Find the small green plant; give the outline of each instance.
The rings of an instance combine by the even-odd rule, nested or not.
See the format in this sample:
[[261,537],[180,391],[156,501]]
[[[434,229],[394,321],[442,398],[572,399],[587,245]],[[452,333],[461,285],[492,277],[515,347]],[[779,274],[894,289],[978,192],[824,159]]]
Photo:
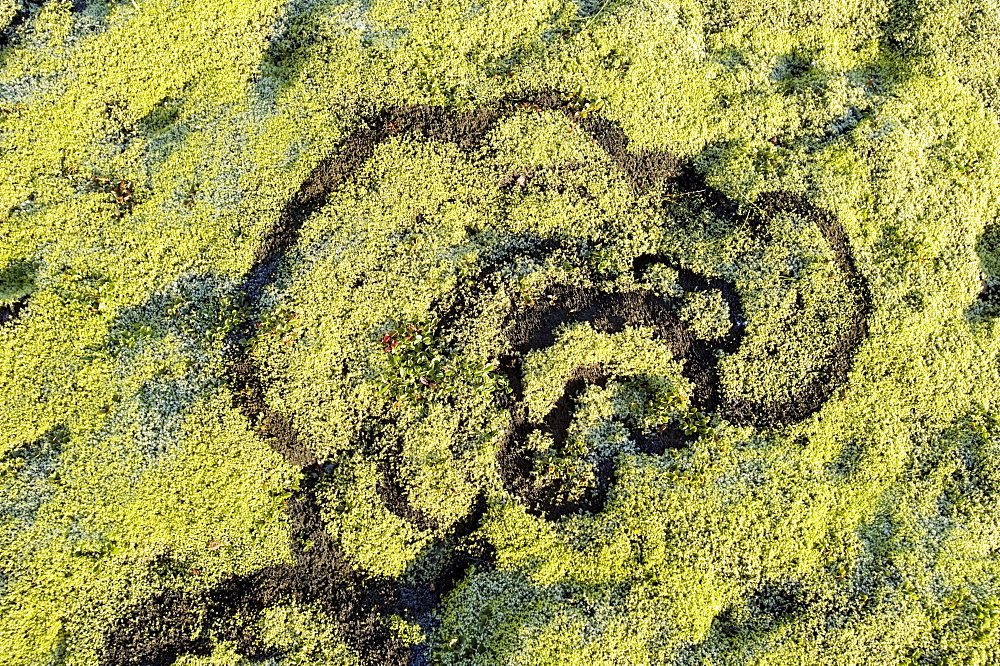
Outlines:
[[649,401],[649,406],[653,415],[661,424],[660,429],[666,429],[672,421],[676,423],[684,434],[702,437],[714,434],[714,430],[711,425],[711,417],[689,403],[687,396],[679,392],[670,392],[665,394],[659,394]]
[[457,84],[446,81],[444,76],[440,72],[436,72],[426,69],[422,69],[417,74],[417,87],[420,92],[430,98],[435,98],[439,96],[445,100],[447,104],[454,104],[457,99],[460,88]]
[[37,264],[25,261],[11,261],[0,272],[0,306],[9,305],[28,296],[35,290],[35,274],[37,270]]
[[75,267],[67,267],[60,272],[59,276],[61,283],[59,292],[65,303],[76,302],[85,305],[91,313],[100,312],[105,306],[105,301],[111,288],[109,279],[103,275],[91,273]]
[[205,335],[214,340],[222,340],[232,330],[246,320],[250,313],[249,307],[244,297],[240,294],[220,294],[217,303],[215,316],[209,318],[205,323]]
[[78,190],[84,192],[99,192],[109,195],[108,203],[115,205],[112,209],[102,208],[98,210],[111,211],[114,218],[120,219],[131,212],[133,207],[138,203],[135,197],[135,190],[133,182],[123,178],[102,176],[93,171],[89,176],[81,173],[79,165],[73,164],[68,164],[64,150],[60,159],[60,175],[74,183]]
[[598,248],[589,252],[587,256],[588,263],[598,274],[610,274],[615,266],[614,255],[612,251],[608,248]]
[[146,322],[139,321],[130,323],[129,325],[115,331],[109,338],[109,343],[114,349],[130,348],[145,340],[152,339],[156,332],[153,326]]
[[536,482],[541,485],[556,485],[559,490],[559,500],[565,502],[572,502],[582,499],[595,480],[595,473],[593,464],[577,456],[565,455],[550,449],[541,453],[534,461],[534,475]]
[[562,98],[568,110],[573,112],[574,117],[583,118],[587,118],[590,113],[596,112],[602,109],[605,103],[605,99],[591,99],[585,96],[582,84],[578,86],[574,91],[564,94]]
[[1000,623],[1000,608],[996,597],[991,597],[987,599],[972,605],[972,610],[974,614],[976,630],[974,636],[975,640],[980,641],[985,641],[995,634]]
[[[287,345],[291,344],[298,335],[299,314],[287,306],[279,306],[265,314],[257,324],[256,337],[261,338],[273,338],[281,341]],[[236,313],[237,318],[245,312]]]
[[453,359],[452,350],[446,348],[443,341],[437,332],[438,320],[432,319],[428,321],[404,324],[383,334],[381,343],[388,357],[390,369],[385,378],[383,388],[391,397],[417,403],[439,398],[454,392],[461,386],[470,386],[484,395],[507,389],[505,380],[495,373],[496,365],[490,362],[481,364],[465,362]]
[[130,213],[136,202],[134,196],[134,187],[131,182],[123,179],[101,177],[94,175],[87,179],[86,187],[90,191],[103,193],[109,195],[109,203],[114,204],[113,217],[119,219]]

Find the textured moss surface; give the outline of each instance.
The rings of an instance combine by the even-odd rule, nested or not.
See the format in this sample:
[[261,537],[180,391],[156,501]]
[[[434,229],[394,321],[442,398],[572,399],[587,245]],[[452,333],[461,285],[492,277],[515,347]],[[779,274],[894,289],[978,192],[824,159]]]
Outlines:
[[[987,1],[535,0],[528,2],[271,0],[0,0],[0,662],[14,664],[461,664],[995,664],[1000,659],[1000,7]],[[716,350],[739,328],[739,349],[717,354],[718,404],[703,401],[687,365],[656,337],[656,322],[612,331],[597,319],[568,321],[544,344],[512,352],[516,317],[559,310],[556,285],[590,294],[642,294],[676,306],[677,322]],[[367,131],[386,135],[310,216],[261,289],[246,278],[263,264],[259,248],[310,174]],[[581,376],[566,429],[540,425],[525,436],[526,479],[580,510],[548,516],[511,483],[511,419],[538,425]],[[443,109],[457,118],[508,104],[478,140],[439,137],[382,125],[391,109]],[[837,386],[807,415],[768,425],[726,416],[725,405],[793,401],[815,377]],[[799,196],[838,221],[865,289],[866,312],[826,231],[801,211],[761,212],[774,191]],[[340,567],[316,598],[277,584],[264,602],[225,586],[319,572],[304,565],[318,551]],[[430,333],[408,390],[400,392],[391,336],[411,324]],[[257,367],[267,412],[260,421],[233,396],[234,348]],[[138,610],[162,606],[165,626],[140,635],[167,647],[141,656],[124,641]],[[743,312],[734,312],[721,291],[685,288],[689,272],[735,287]],[[634,164],[600,143],[608,126],[621,129]],[[309,460],[290,457],[274,433],[291,427]],[[655,450],[641,439],[686,427],[692,431]],[[836,341],[861,318],[866,332],[856,350]],[[657,181],[652,156],[669,154],[678,169]],[[523,386],[503,387],[515,355]],[[846,353],[845,382],[827,368]],[[321,526],[295,512],[310,501]],[[425,383],[435,362],[447,381]],[[530,102],[549,90],[558,105]]]

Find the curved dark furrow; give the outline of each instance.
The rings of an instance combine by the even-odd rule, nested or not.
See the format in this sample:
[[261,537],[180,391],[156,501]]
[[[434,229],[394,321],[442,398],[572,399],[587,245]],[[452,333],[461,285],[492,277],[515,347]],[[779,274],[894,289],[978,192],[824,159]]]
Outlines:
[[170,588],[126,609],[105,636],[102,664],[109,666],[169,666],[182,654],[208,654],[212,651],[209,637],[233,642],[239,653],[253,660],[277,656],[260,642],[253,618],[264,609],[283,603],[316,604],[342,627],[344,640],[361,654],[364,664],[406,664],[410,647],[396,639],[380,619],[396,611],[400,605],[395,582],[389,579],[366,576],[352,568],[337,544],[326,534],[312,488],[318,475],[309,475],[304,489],[288,504],[295,564],[269,566],[246,575],[230,575],[213,587],[199,594]]
[[[366,664],[405,664],[411,651],[391,635],[382,618],[395,611],[421,613],[420,605],[411,609],[400,597],[398,586],[387,580],[366,576],[352,569],[337,544],[327,535],[313,489],[325,473],[308,444],[302,440],[290,419],[268,406],[260,370],[248,351],[258,320],[256,315],[235,328],[226,339],[227,375],[235,406],[264,440],[277,452],[305,473],[302,495],[289,505],[294,565],[269,567],[247,576],[232,576],[199,596],[168,589],[128,609],[106,633],[101,663],[108,666],[170,665],[182,654],[204,654],[210,651],[207,633],[234,641],[240,654],[265,657],[253,634],[225,620],[239,613],[246,627],[258,611],[287,599],[318,603],[342,626],[344,638]],[[297,243],[303,223],[326,203],[331,192],[346,183],[388,137],[406,133],[427,140],[451,141],[467,151],[483,138],[500,114],[492,109],[465,115],[437,107],[414,106],[388,110],[362,123],[333,152],[312,170],[260,243],[254,264],[240,284],[251,311],[258,314],[264,290],[275,282],[284,255]],[[401,489],[396,489],[391,461],[384,471],[383,494],[390,498],[390,509],[422,524],[431,522],[410,507]],[[448,590],[475,559],[459,553],[441,575],[437,590]],[[461,521],[451,529],[453,537],[470,528]]]
[[[288,599],[319,604],[339,625],[344,638],[366,664],[402,664],[422,653],[418,645],[411,650],[392,636],[382,619],[395,611],[429,626],[432,609],[472,564],[487,565],[492,558],[490,544],[472,539],[473,547],[456,550],[453,544],[475,533],[486,507],[481,495],[475,509],[436,543],[452,550],[452,558],[433,585],[419,590],[385,578],[367,576],[352,568],[338,545],[326,532],[314,488],[332,470],[320,462],[289,418],[267,405],[265,384],[249,350],[265,290],[275,282],[286,253],[297,244],[303,223],[327,203],[331,193],[351,180],[382,142],[396,136],[451,143],[466,152],[478,148],[498,120],[524,109],[561,111],[593,139],[621,171],[636,192],[691,193],[718,216],[736,220],[736,204],[707,185],[692,165],[663,150],[630,151],[628,137],[617,123],[598,117],[577,118],[557,90],[514,95],[472,112],[420,105],[389,108],[363,121],[308,175],[261,241],[253,265],[240,284],[253,316],[232,331],[225,344],[233,403],[256,432],[279,454],[301,469],[306,480],[288,507],[295,564],[268,567],[244,576],[230,576],[211,589],[197,594],[167,589],[125,610],[105,635],[103,666],[170,665],[182,654],[207,654],[211,649],[208,634],[234,642],[241,653],[257,659],[272,656],[253,634],[254,618],[263,609]],[[858,311],[853,327],[832,343],[834,362],[821,373],[827,383],[808,386],[794,404],[753,404],[728,401],[718,383],[717,352],[735,353],[743,336],[743,309],[734,285],[724,280],[701,276],[662,256],[641,256],[633,262],[636,276],[655,263],[676,267],[680,286],[687,291],[718,290],[729,306],[731,330],[714,343],[701,340],[678,318],[679,301],[644,291],[610,292],[564,284],[550,284],[536,307],[512,306],[506,336],[509,350],[497,359],[513,393],[496,395],[496,403],[511,413],[510,426],[499,447],[497,461],[505,488],[535,513],[553,518],[577,511],[600,511],[613,478],[613,462],[597,461],[595,487],[581,501],[559,501],[560,487],[535,484],[532,475],[533,460],[524,443],[534,430],[549,434],[557,446],[564,443],[580,397],[589,385],[604,385],[611,378],[601,366],[580,367],[567,379],[562,395],[540,422],[531,422],[523,405],[523,355],[553,345],[557,326],[585,321],[599,331],[617,332],[629,327],[648,327],[695,387],[692,403],[734,422],[769,427],[794,422],[817,410],[848,374],[856,348],[867,334],[868,294],[866,283],[855,267],[845,233],[834,217],[795,195],[773,192],[757,201],[761,211],[747,221],[763,235],[768,216],[787,210],[813,219],[833,249],[842,276],[854,295]],[[499,271],[512,256],[497,256],[447,298],[433,305],[443,331],[450,331],[476,312],[481,298],[505,289]],[[379,494],[389,510],[425,531],[436,531],[437,523],[412,507],[399,477],[402,442],[384,443],[375,435],[368,447],[381,448]],[[524,239],[514,254],[543,259],[555,253],[580,250],[574,239]],[[687,444],[689,437],[668,429],[656,434],[632,432],[638,450],[655,453]]]
[[[717,351],[732,353],[738,348],[742,335],[743,310],[734,286],[719,278],[707,279],[660,256],[644,255],[635,260],[633,269],[637,278],[651,265],[661,263],[677,269],[679,283],[687,292],[719,290],[729,307],[730,329],[722,339],[712,342],[701,340],[678,317],[680,300],[659,296],[649,291],[609,292],[569,285],[551,285],[543,293],[536,306],[515,309],[507,330],[507,338],[512,353],[503,358],[500,365],[514,396],[510,404],[511,424],[498,450],[498,462],[506,490],[519,498],[531,512],[552,519],[583,511],[594,513],[602,509],[613,478],[612,460],[601,460],[596,463],[595,483],[584,497],[573,501],[560,500],[567,492],[557,483],[534,484],[532,480],[534,461],[526,446],[530,433],[539,432],[550,435],[556,452],[564,446],[575,413],[577,400],[589,385],[605,386],[611,378],[601,365],[577,368],[566,381],[563,392],[540,423],[529,422],[527,410],[523,404],[522,361],[525,354],[553,346],[558,328],[565,325],[586,322],[599,332],[617,333],[629,328],[650,327],[653,336],[675,360],[683,361],[683,373],[694,385],[692,404],[702,410],[713,410],[719,403]],[[651,434],[628,428],[639,452],[662,453],[667,449],[682,446],[691,440],[675,427]]]
[[[498,463],[506,489],[520,499],[531,512],[553,520],[578,511],[597,512],[603,508],[614,471],[603,461],[599,464],[594,485],[584,499],[570,502],[558,499],[566,493],[557,483],[535,484],[532,480],[534,459],[525,446],[530,433],[541,432],[551,435],[556,451],[562,446],[585,380],[602,387],[610,378],[604,373],[585,372],[568,378],[564,391],[542,423],[529,423],[522,402],[521,362],[525,353],[553,346],[557,327],[587,321],[597,332],[616,333],[627,327],[652,327],[654,339],[661,341],[675,360],[683,361],[683,375],[695,385],[691,403],[702,411],[715,411],[729,422],[764,428],[782,427],[802,420],[819,410],[837,388],[846,382],[856,351],[867,336],[870,297],[866,281],[857,270],[845,232],[833,215],[807,201],[804,197],[786,192],[761,194],[746,222],[759,241],[768,242],[767,222],[778,213],[791,213],[814,222],[833,252],[835,264],[855,303],[851,323],[830,345],[830,359],[790,399],[780,402],[737,401],[726,396],[720,385],[717,365],[719,352],[731,354],[739,349],[745,323],[743,308],[734,284],[719,278],[705,278],[662,256],[644,255],[635,260],[633,268],[637,280],[653,264],[661,263],[677,270],[679,284],[685,292],[718,290],[729,309],[730,329],[720,341],[702,341],[678,318],[679,300],[663,298],[642,290],[626,293],[612,293],[569,285],[549,285],[536,306],[513,308],[507,333],[511,354],[501,358],[500,368],[512,390],[513,400],[504,402],[511,414],[511,425],[500,445]],[[683,445],[691,440],[674,428],[650,435],[632,430],[630,434],[639,452],[660,452]]]
[[377,471],[379,476],[376,490],[385,508],[395,515],[407,521],[421,531],[430,532],[436,532],[440,526],[437,520],[412,505],[408,499],[406,489],[400,478],[400,462],[402,458],[403,448],[403,442],[397,439],[394,443],[385,449],[383,459],[379,462]]
[[798,391],[794,397],[784,402],[761,402],[723,398],[719,411],[724,418],[734,423],[762,428],[780,427],[801,421],[818,411],[833,394],[836,389],[846,383],[857,350],[868,335],[868,320],[871,309],[871,298],[868,283],[856,268],[851,247],[843,227],[832,213],[816,206],[799,194],[778,191],[761,195],[756,203],[756,208],[748,223],[767,241],[766,223],[769,218],[781,212],[790,212],[814,223],[830,246],[841,278],[853,297],[854,310],[848,327],[834,340],[830,341],[830,361],[819,369]]

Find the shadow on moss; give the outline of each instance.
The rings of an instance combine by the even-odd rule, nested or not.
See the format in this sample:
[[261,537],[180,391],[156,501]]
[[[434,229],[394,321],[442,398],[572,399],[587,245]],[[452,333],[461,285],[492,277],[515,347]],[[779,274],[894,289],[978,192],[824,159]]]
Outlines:
[[1000,224],[989,224],[984,230],[977,242],[976,249],[980,262],[982,277],[981,289],[975,301],[966,311],[966,317],[971,320],[993,318],[1000,314]]
[[12,261],[0,273],[0,326],[14,322],[20,316],[27,306],[31,296],[35,289],[35,276],[38,267],[36,263],[25,261]]

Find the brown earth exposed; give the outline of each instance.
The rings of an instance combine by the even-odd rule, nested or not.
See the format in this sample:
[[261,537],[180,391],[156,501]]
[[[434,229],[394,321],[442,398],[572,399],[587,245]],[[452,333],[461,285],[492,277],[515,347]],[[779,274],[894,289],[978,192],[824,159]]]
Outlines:
[[11,304],[0,306],[0,326],[14,322],[21,314],[27,306],[28,302],[28,298],[24,298]]

